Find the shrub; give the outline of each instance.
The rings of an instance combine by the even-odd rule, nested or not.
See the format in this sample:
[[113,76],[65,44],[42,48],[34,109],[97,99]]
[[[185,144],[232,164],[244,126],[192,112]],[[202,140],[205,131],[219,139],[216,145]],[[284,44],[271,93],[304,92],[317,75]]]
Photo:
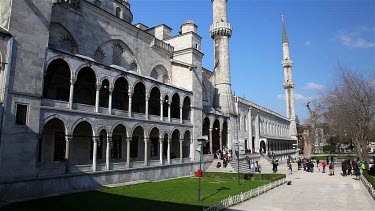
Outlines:
[[375,176],[372,176],[368,174],[368,170],[364,170],[363,172],[363,176],[371,183],[374,188],[375,186]]
[[[240,178],[246,180],[267,180],[273,182],[286,177],[286,175],[284,174],[261,174],[261,175],[257,173],[254,174],[250,173],[240,173]],[[203,177],[218,178],[233,179],[237,179],[237,173],[232,173],[212,172],[205,172],[203,175],[205,176]]]

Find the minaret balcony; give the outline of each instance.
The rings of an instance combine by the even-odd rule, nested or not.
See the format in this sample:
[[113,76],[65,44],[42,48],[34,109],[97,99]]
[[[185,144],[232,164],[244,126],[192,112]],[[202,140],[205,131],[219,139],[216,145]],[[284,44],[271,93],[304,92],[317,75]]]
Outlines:
[[293,81],[291,82],[287,82],[283,84],[284,89],[294,88],[295,85]]
[[285,68],[292,67],[293,62],[291,62],[293,61],[289,59],[287,60],[283,60],[282,62],[282,66]]
[[218,23],[213,23],[210,27],[210,33],[212,38],[214,38],[216,36],[226,36],[230,37],[232,33],[232,25],[230,23],[224,22],[216,22]]

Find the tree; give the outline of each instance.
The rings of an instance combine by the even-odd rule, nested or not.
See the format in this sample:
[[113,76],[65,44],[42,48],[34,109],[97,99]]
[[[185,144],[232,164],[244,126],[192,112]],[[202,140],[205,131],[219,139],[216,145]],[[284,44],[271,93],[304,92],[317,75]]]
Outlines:
[[330,124],[331,129],[335,131],[336,134],[338,134],[340,139],[344,138],[353,142],[357,156],[362,160],[369,161],[367,145],[370,137],[373,134],[375,117],[375,88],[371,83],[370,77],[366,78],[359,74],[353,73],[349,68],[339,67],[338,72],[337,84],[334,84],[332,88],[323,98],[324,103],[327,108],[325,115],[326,119]]

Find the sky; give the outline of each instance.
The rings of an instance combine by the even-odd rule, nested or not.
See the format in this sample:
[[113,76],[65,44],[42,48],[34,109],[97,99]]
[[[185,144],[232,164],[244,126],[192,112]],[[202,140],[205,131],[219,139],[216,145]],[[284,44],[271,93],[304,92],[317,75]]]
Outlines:
[[[296,113],[301,123],[305,122],[309,115],[306,107],[306,103],[327,92],[335,81],[336,70],[339,65],[349,67],[352,71],[374,80],[375,70],[375,0],[228,0],[228,19],[234,28],[230,40],[230,52],[232,91],[237,95],[286,116],[286,109],[283,85],[282,50],[281,14],[284,17],[293,65],[293,79],[295,83],[295,103]],[[177,35],[181,25],[187,20],[193,20],[198,26],[198,33],[202,38],[203,66],[209,70],[213,70],[213,42],[209,33],[209,27],[212,23],[212,5],[211,0],[129,0],[134,17],[133,24],[140,22],[150,27],[161,24],[165,24],[172,28],[172,36]]]

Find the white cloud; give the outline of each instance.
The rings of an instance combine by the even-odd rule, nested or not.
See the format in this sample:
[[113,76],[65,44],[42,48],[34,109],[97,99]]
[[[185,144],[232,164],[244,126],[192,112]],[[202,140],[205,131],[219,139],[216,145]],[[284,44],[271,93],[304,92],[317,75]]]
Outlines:
[[308,82],[310,83],[307,83],[305,87],[302,89],[313,90],[317,90],[321,91],[325,89],[325,86],[323,85],[312,82]]
[[[342,30],[341,29],[338,33],[338,38],[341,43],[346,46],[357,48],[371,48],[375,47],[375,40],[372,38],[372,40],[366,40],[363,36],[367,35],[371,35],[375,30],[375,26],[374,28],[363,26],[361,26],[352,31]],[[369,36],[372,37],[373,37],[374,36]]]
[[305,41],[304,45],[305,43],[305,46],[309,46],[313,43],[312,42],[308,40],[309,41]]
[[[314,96],[305,96],[301,94],[297,93],[294,94],[295,101],[306,102],[311,101],[315,99],[317,99],[321,97],[320,95]],[[277,99],[281,100],[285,100],[285,94],[279,94],[278,96],[277,94]]]

